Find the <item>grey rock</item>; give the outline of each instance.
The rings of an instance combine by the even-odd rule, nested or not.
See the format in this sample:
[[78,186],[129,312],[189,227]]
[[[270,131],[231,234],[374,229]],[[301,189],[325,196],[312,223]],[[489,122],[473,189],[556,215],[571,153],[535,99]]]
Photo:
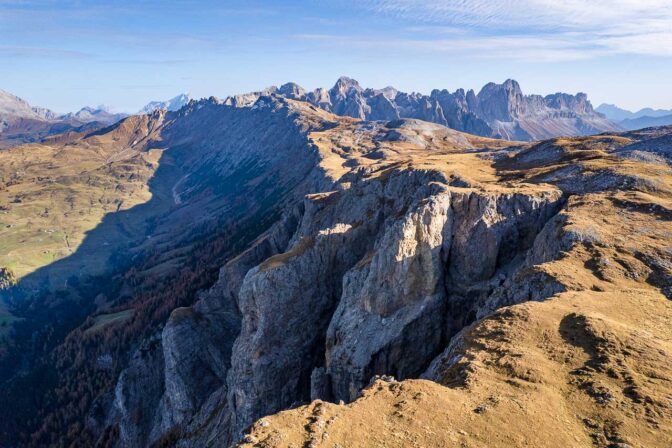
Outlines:
[[[356,179],[349,189],[305,198],[302,206],[283,220],[249,250],[222,269],[218,283],[191,308],[173,311],[151,356],[144,355],[144,370],[135,362],[123,373],[117,390],[140,393],[138,388],[150,381],[136,372],[148,370],[161,373],[152,380],[154,388],[143,403],[128,398],[117,400],[120,427],[128,443],[154,442],[163,434],[177,430],[181,435],[180,446],[203,446],[215,440],[226,445],[240,439],[245,428],[260,417],[312,399],[353,401],[374,375],[391,375],[400,379],[419,376],[441,352],[452,334],[469,322],[467,315],[510,298],[493,298],[485,292],[468,295],[465,291],[496,281],[499,272],[515,264],[515,253],[525,254],[539,232],[559,208],[562,196],[555,188],[533,194],[490,194],[453,190],[448,179],[438,171],[397,171],[378,179]],[[136,421],[127,418],[134,414],[146,416]]]
[[370,114],[365,118],[372,120],[386,121],[398,119],[399,117],[399,113],[390,99],[382,93],[379,93],[369,99],[367,103],[370,109]]
[[316,367],[311,374],[310,385],[311,383],[310,399],[311,401],[319,399],[324,400],[332,400],[331,395],[331,388],[326,370],[324,367]]
[[275,92],[289,98],[307,101],[323,109],[338,115],[348,116],[363,120],[391,120],[399,118],[415,118],[447,126],[453,129],[477,135],[515,140],[536,140],[558,136],[582,135],[621,130],[619,126],[595,111],[584,93],[573,95],[558,93],[544,97],[537,95],[524,95],[518,83],[511,79],[501,84],[489,83],[477,94],[472,90],[457,89],[453,94],[445,90],[433,90],[429,96],[416,93],[402,93],[391,87],[380,90],[362,88],[356,80],[341,76],[330,90],[321,88],[307,94],[297,84],[287,83]]
[[[315,399],[349,402],[357,397],[374,376],[392,375],[400,380],[421,376],[437,378],[454,359],[463,329],[500,307],[528,300],[543,300],[566,288],[532,267],[559,257],[562,252],[590,237],[566,231],[562,191],[552,186],[521,192],[478,188],[433,169],[393,169],[376,177],[364,166],[335,183],[316,167],[317,156],[305,134],[328,123],[305,125],[293,114],[282,94],[258,95],[253,103],[198,101],[165,116],[168,124],[163,138],[182,142],[193,124],[219,130],[214,140],[236,141],[222,150],[212,150],[206,161],[217,168],[222,183],[251,164],[283,187],[282,218],[221,270],[218,281],[190,308],[175,310],[159,335],[137,353],[119,380],[114,408],[107,420],[119,425],[123,446],[154,443],[168,434],[179,434],[178,447],[225,445],[235,443],[251,423],[264,416]],[[405,140],[422,148],[435,136],[447,134],[442,126],[417,120],[397,119],[384,123],[360,123],[357,132],[376,132],[376,142]],[[453,110],[468,115],[483,106],[474,92],[433,92],[434,99],[394,92],[372,94],[389,113],[389,104],[408,104],[409,108],[424,101],[433,111]],[[342,79],[332,91],[316,91],[304,95],[344,112],[350,107],[367,116],[366,92],[352,80]],[[500,118],[524,116],[530,106],[512,82],[503,92],[511,107],[489,110]],[[184,199],[213,185],[196,176],[184,181]],[[540,146],[516,156],[532,164],[543,150]],[[574,171],[557,175],[560,184],[578,176]],[[265,129],[263,136],[239,128],[243,125]],[[600,183],[592,179],[574,188],[593,189]],[[293,95],[303,95],[297,85],[280,87]],[[580,107],[562,97],[557,107]],[[386,156],[381,150],[372,150],[370,160]],[[530,100],[536,107],[547,100],[537,96]],[[91,426],[102,426],[99,418]]]
[[301,100],[305,97],[306,91],[302,87],[295,83],[290,82],[283,85],[278,89],[278,93],[288,98],[293,99]]

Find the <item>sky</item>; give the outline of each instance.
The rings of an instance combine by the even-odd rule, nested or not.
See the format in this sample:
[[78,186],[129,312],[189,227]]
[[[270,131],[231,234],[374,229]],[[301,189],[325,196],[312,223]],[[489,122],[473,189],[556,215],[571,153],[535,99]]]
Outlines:
[[294,0],[197,1],[121,0],[96,1],[0,0],[0,88],[13,93],[34,104],[65,113],[89,105],[105,104],[120,112],[136,112],[150,100],[164,100],[186,91],[196,98],[244,93],[293,80],[306,88],[330,87],[341,74],[353,77],[366,87],[382,88],[390,84],[401,90],[428,93],[433,89],[481,88],[485,83],[517,79],[525,93],[586,92],[595,106],[605,101],[633,110],[645,107],[672,108],[672,0]]

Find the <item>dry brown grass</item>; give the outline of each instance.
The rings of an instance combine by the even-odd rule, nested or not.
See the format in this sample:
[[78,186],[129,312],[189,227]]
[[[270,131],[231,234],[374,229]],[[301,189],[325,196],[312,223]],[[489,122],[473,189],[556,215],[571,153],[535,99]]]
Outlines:
[[[146,117],[124,121],[118,129],[105,135],[70,139],[52,144],[31,144],[0,151],[0,266],[10,267],[19,278],[75,252],[89,232],[100,224],[106,214],[126,210],[151,199],[148,182],[157,167],[161,150],[142,151],[142,146],[133,149],[127,145],[137,140],[146,127]],[[100,248],[100,258],[92,251],[90,258],[92,273],[100,268],[106,259],[104,248]],[[118,237],[110,234],[110,245]]]

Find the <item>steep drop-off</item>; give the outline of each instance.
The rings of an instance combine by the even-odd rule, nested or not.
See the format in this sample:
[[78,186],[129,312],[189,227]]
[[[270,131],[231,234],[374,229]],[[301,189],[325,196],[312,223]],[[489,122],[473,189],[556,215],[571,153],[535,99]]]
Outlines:
[[[239,108],[224,105],[214,99],[195,102],[180,111],[132,117],[99,132],[61,135],[37,145],[25,145],[0,153],[0,174],[6,182],[0,195],[3,227],[3,285],[2,332],[0,340],[0,382],[10,404],[2,409],[2,436],[13,444],[30,437],[37,446],[87,435],[67,428],[80,427],[93,401],[109,389],[106,383],[128,364],[129,355],[146,335],[156,330],[176,306],[194,303],[196,290],[213,285],[217,268],[246,248],[259,235],[280,218],[283,208],[297,203],[307,192],[324,189],[332,180],[317,163],[320,154],[306,140],[307,128],[317,130],[331,126],[330,115],[301,104],[291,107],[281,99],[266,98],[255,107]],[[70,392],[53,395],[53,388]]]

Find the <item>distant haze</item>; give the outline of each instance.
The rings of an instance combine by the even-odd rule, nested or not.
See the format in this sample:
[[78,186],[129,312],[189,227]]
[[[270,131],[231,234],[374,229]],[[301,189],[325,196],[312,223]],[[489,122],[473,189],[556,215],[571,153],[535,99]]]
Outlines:
[[598,0],[559,2],[548,0],[523,0],[513,3],[506,0],[439,0],[431,2],[416,0],[350,0],[286,2],[252,0],[173,2],[119,0],[112,6],[103,2],[29,0],[0,2],[0,28],[4,31],[0,50],[0,88],[26,99],[30,104],[64,112],[76,111],[87,105],[107,104],[116,112],[136,112],[150,101],[162,101],[188,91],[193,97],[226,96],[293,81],[309,89],[330,85],[337,76],[347,75],[358,79],[363,85],[380,88],[390,84],[401,90],[429,93],[432,88],[479,88],[488,82],[516,78],[528,91],[544,95],[560,91],[569,93],[586,92],[593,104],[609,103],[634,111],[647,107],[658,109],[672,109],[672,90],[667,87],[672,76],[672,1]]

